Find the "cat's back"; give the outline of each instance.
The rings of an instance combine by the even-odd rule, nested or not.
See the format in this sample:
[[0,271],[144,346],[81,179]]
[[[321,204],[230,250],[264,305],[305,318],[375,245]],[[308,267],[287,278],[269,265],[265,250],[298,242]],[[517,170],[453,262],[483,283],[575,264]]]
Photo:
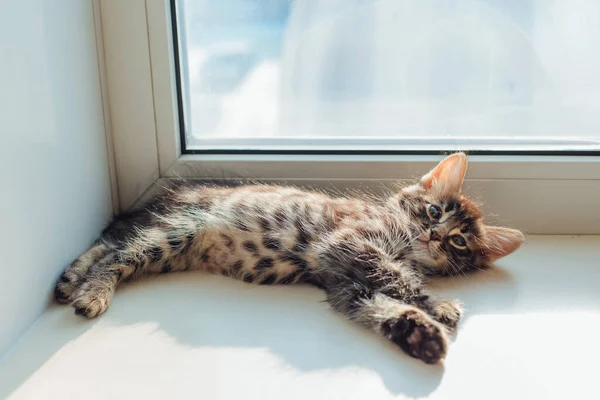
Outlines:
[[301,189],[296,187],[260,184],[227,186],[218,185],[196,184],[191,183],[179,186],[170,190],[168,195],[159,200],[159,207],[171,210],[191,209],[204,210],[212,216],[222,219],[224,223],[229,223],[243,231],[265,231],[302,226],[314,226],[315,229],[330,230],[338,228],[348,221],[363,220],[379,216],[383,209],[376,203],[357,197],[336,197],[320,192]]
[[203,212],[208,220],[202,236],[202,248],[213,253],[215,261],[227,259],[228,264],[244,258],[262,260],[266,259],[265,263],[270,264],[270,259],[285,260],[289,263],[311,268],[316,266],[315,243],[323,240],[338,231],[344,231],[366,227],[378,226],[384,212],[377,204],[358,198],[331,196],[320,192],[304,190],[295,187],[268,185],[248,185],[231,187],[196,185],[188,185],[173,189],[166,202],[172,204],[166,208],[180,210],[184,214],[186,209],[195,210],[193,216]]

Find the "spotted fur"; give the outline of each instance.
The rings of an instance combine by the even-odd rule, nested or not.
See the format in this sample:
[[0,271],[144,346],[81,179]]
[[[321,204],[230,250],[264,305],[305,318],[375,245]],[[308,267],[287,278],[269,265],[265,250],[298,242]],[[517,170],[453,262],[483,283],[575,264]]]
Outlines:
[[427,290],[423,280],[425,275],[452,275],[486,267],[497,258],[516,250],[523,240],[522,234],[514,229],[485,227],[478,207],[461,194],[460,190],[466,169],[466,157],[461,153],[447,158],[416,184],[405,188],[383,200],[335,197],[290,187],[260,185],[225,187],[188,183],[177,186],[141,211],[122,215],[106,228],[97,243],[70,265],[56,284],[56,297],[60,302],[72,304],[77,313],[92,318],[105,312],[119,283],[145,275],[193,270],[201,270],[224,275],[250,283],[269,284],[311,283],[323,289],[333,309],[394,342],[408,354],[431,364],[444,359],[448,347],[447,333],[456,327],[461,315],[460,303],[437,298]]

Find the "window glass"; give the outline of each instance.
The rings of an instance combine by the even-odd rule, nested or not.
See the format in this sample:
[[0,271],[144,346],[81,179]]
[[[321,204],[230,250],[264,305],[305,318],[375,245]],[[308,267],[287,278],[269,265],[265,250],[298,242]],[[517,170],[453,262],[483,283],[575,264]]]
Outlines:
[[450,149],[599,149],[600,134],[600,0],[178,0],[176,6],[183,108],[185,112],[185,149]]

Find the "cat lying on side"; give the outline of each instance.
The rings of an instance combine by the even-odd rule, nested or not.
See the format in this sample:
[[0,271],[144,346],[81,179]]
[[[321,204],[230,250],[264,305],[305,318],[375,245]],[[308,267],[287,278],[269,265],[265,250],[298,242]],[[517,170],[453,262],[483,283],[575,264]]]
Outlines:
[[460,303],[439,298],[428,290],[423,281],[425,276],[454,275],[485,268],[498,259],[516,250],[525,239],[518,230],[484,225],[480,209],[460,192],[467,167],[467,157],[460,152],[446,158],[418,182],[380,200],[332,196],[296,188],[264,185],[224,187],[190,183],[176,187],[141,211],[122,215],[107,227],[96,243],[69,266],[57,283],[55,293],[59,302],[71,304],[77,313],[93,319],[107,310],[118,284],[143,275],[193,270],[203,270],[232,277],[249,283],[268,284],[311,283],[324,290],[333,309],[394,342],[408,354],[429,363],[437,363],[445,357],[448,345],[447,333],[455,329],[461,316]]

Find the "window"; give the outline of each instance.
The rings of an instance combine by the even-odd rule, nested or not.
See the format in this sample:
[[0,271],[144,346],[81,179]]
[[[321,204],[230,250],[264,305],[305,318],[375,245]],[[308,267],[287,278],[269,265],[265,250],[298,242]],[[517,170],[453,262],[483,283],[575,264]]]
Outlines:
[[98,44],[105,111],[113,147],[120,208],[129,208],[158,182],[178,178],[246,178],[340,190],[357,189],[380,193],[394,188],[395,182],[414,178],[425,172],[448,151],[470,150],[470,164],[465,189],[483,204],[489,222],[511,225],[528,233],[600,234],[600,216],[596,211],[600,192],[600,77],[595,74],[600,64],[600,4],[594,0],[483,0],[446,2],[441,0],[195,0],[94,0],[101,17]]
[[450,2],[443,0],[290,0],[175,0],[175,4],[184,123],[184,148],[186,152],[205,152],[213,150],[298,151],[363,151],[450,150],[454,149],[516,151],[592,151],[600,149],[600,3],[595,0],[517,0],[461,0]]

